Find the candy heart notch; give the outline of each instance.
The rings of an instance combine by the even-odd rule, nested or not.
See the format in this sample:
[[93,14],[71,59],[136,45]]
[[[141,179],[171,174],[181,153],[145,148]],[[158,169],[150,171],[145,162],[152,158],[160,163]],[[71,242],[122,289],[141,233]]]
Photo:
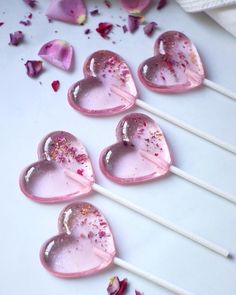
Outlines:
[[40,258],[41,262],[46,269],[55,276],[67,278],[76,278],[94,274],[106,268],[111,265],[116,253],[112,232],[105,218],[98,209],[89,203],[81,202],[77,202],[67,206],[60,214],[58,225],[59,235],[50,238],[42,247],[40,253]]
[[143,114],[137,113],[133,113],[124,117],[118,124],[116,131],[117,143],[106,148],[102,152],[100,156],[100,168],[105,175],[113,181],[122,184],[130,184],[148,181],[165,175],[169,170],[171,163],[171,159],[167,143],[163,134],[159,126],[149,117]]
[[139,66],[138,73],[139,78],[145,87],[157,92],[165,92],[170,93],[183,92],[197,87],[201,85],[205,77],[203,66],[199,55],[196,48],[190,39],[181,32],[173,31],[169,31],[164,33],[156,40],[154,48],[154,56],[146,60]]
[[[101,116],[99,115],[107,116],[116,114],[131,108],[135,103],[137,96],[137,91],[130,69],[122,58],[112,51],[102,50],[96,52],[89,56],[84,65],[84,79],[77,82],[71,86],[68,92],[68,100],[71,106],[75,109],[86,115]],[[121,91],[123,95],[119,95]]]
[[[88,194],[91,190],[92,183],[94,182],[94,178],[92,166],[86,150],[78,139],[71,134],[63,131],[57,131],[49,134],[40,142],[38,149],[38,155],[39,161],[30,165],[23,170],[20,176],[20,188],[25,195],[36,202],[47,203],[53,203],[67,201],[83,195]],[[65,170],[71,171],[83,176],[89,181],[80,184],[65,174]]]

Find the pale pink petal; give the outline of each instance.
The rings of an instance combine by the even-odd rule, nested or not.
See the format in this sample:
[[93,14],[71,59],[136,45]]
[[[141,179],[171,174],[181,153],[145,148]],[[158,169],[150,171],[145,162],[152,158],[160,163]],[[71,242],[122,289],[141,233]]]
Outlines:
[[83,24],[86,20],[86,13],[87,15],[86,7],[83,0],[51,0],[51,1],[48,8],[46,12],[46,16],[51,19],[54,19],[70,23],[79,24]]
[[139,14],[149,6],[151,2],[151,0],[120,0],[121,5],[131,14]]
[[65,70],[69,70],[71,66],[73,57],[73,48],[70,44],[65,41],[57,39],[55,40],[49,41],[49,42],[43,45],[38,54],[41,58],[61,69]]

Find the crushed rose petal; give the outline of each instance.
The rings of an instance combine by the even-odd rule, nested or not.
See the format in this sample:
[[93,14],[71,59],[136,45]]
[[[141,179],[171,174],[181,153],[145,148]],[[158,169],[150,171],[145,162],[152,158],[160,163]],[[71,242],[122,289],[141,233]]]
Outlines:
[[31,25],[31,21],[29,20],[25,20],[27,21],[20,21],[19,23],[25,26],[27,26]]
[[90,29],[86,29],[84,32],[84,34],[88,35],[89,33],[90,35],[91,31]]
[[27,74],[28,76],[34,78],[32,77],[37,77],[42,71],[43,68],[42,65],[43,64],[42,61],[36,60],[28,60],[25,64],[25,66],[27,70]]
[[99,10],[97,9],[93,9],[95,10],[90,11],[90,15],[93,16],[99,15]]
[[23,0],[24,2],[32,8],[34,8],[36,5],[37,1],[35,0]]
[[24,33],[23,35],[22,31],[17,31],[13,33],[10,33],[10,43],[8,44],[15,46],[16,46],[22,42],[24,38]]
[[141,291],[135,290],[135,295],[144,295],[144,293],[139,292]]
[[128,30],[127,26],[125,25],[123,25],[122,28],[124,33],[126,33]]
[[105,39],[109,39],[108,33],[109,34],[113,27],[114,26],[110,23],[105,22],[101,22],[96,29],[96,30],[101,36],[102,37]]
[[165,5],[166,7],[167,1],[168,0],[159,0],[159,2],[157,6],[158,11],[159,10],[163,8]]
[[0,22],[0,27],[4,25],[4,22]]
[[28,18],[31,19],[32,19],[33,15],[32,13],[29,13]]
[[126,289],[128,284],[128,280],[126,278],[120,281],[118,277],[116,276],[115,276],[111,278],[109,284],[107,288],[107,291],[109,295],[120,295],[124,294],[124,293]]
[[57,92],[60,86],[60,81],[58,80],[56,80],[51,83],[52,89],[55,91],[53,92]]
[[151,22],[147,23],[144,27],[144,32],[147,36],[151,36],[156,28],[157,28],[157,23],[155,22]]
[[111,2],[109,0],[105,0],[104,3],[109,9],[111,6]]
[[131,33],[135,32],[138,28],[140,24],[142,17],[138,16],[130,15],[128,17],[128,26],[129,30]]

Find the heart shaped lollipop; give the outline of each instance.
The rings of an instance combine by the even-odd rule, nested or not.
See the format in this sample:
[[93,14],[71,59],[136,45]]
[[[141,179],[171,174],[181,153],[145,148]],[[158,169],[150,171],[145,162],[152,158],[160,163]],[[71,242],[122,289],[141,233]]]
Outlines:
[[[71,106],[77,110],[87,115],[92,115],[96,116],[103,115],[103,116],[112,115],[126,110],[132,107],[135,103],[135,99],[137,96],[137,92],[133,78],[130,70],[126,63],[120,56],[113,52],[105,50],[101,50],[96,52],[90,56],[89,56],[84,65],[84,79],[77,82],[71,86],[68,92],[68,100]],[[130,98],[123,97],[115,93],[110,89],[114,86],[123,91],[132,94]]]
[[115,257],[116,253],[112,232],[105,218],[98,209],[89,203],[81,202],[77,202],[69,205],[61,212],[58,223],[59,235],[53,237],[46,241],[41,248],[40,255],[40,259],[43,266],[51,273],[56,276],[64,278],[79,278],[97,273],[105,269],[114,264],[168,290],[180,295],[191,295],[186,291],[164,280],[146,272],[123,260],[121,258]]
[[[63,131],[59,131],[51,133],[44,138],[39,145],[38,150],[38,155],[39,161],[30,165],[24,169],[20,176],[20,187],[24,194],[35,201],[45,203],[51,203],[71,200],[78,196],[86,194],[91,191],[91,185],[94,181],[93,171],[91,163],[86,150],[78,139],[71,134]],[[70,170],[77,174],[82,175],[89,181],[82,184],[79,184],[72,179],[67,177],[64,172],[65,169]]]
[[164,136],[159,126],[149,117],[143,114],[134,113],[126,116],[120,121],[116,129],[117,143],[107,148],[101,153],[100,160],[100,165],[101,169],[106,176],[116,182],[121,183],[136,183],[151,180],[165,175],[169,170],[171,163],[171,159],[168,147]]
[[58,225],[59,235],[52,237],[41,247],[40,258],[43,265],[48,271],[57,276],[61,277],[72,278],[85,276],[93,274],[106,268],[111,264],[116,253],[115,247],[111,230],[105,218],[97,208],[90,204],[84,202],[67,205],[60,215]]
[[138,71],[138,75],[142,83],[147,87],[154,91],[171,93],[181,92],[195,88],[201,85],[205,77],[203,66],[196,48],[190,39],[182,33],[175,31],[168,31],[159,36],[154,46],[154,57],[149,58],[140,65]]

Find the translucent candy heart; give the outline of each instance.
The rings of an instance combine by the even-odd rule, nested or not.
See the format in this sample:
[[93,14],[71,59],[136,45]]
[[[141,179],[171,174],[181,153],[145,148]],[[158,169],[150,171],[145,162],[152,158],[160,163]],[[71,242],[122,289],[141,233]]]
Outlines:
[[[91,163],[87,153],[85,149],[78,139],[68,132],[58,131],[49,134],[41,142],[38,149],[38,155],[39,161],[30,165],[24,169],[20,177],[20,187],[23,193],[34,201],[45,203],[52,203],[66,201],[73,199],[78,196],[85,195],[91,191],[91,186],[94,181],[93,171]],[[89,181],[80,184],[65,174],[66,169],[76,173],[85,177]]]
[[119,183],[123,184],[143,182],[164,176],[169,170],[171,163],[171,159],[168,147],[164,136],[159,126],[149,117],[143,114],[137,113],[133,113],[124,117],[118,124],[116,131],[117,143],[103,150],[100,156],[100,167],[104,174],[113,181]]
[[59,218],[58,229],[59,227],[59,235],[50,238],[42,247],[40,253],[40,258],[43,265],[46,269],[54,275],[61,277],[72,278],[90,275],[98,272],[106,268],[111,265],[116,252],[111,230],[104,216],[100,212],[99,210],[89,203],[81,202],[82,203],[77,202],[67,206],[62,212]]
[[142,83],[147,87],[156,92],[170,92],[168,93],[183,92],[195,88],[201,85],[205,77],[203,66],[197,50],[191,40],[182,33],[175,31],[170,31],[161,35],[157,40],[154,47],[154,52],[155,56],[148,59],[139,66],[138,75]]
[[85,78],[72,85],[68,92],[68,101],[73,108],[87,115],[101,116],[109,116],[126,110],[132,107],[135,103],[137,92],[131,72],[127,65],[122,58],[113,52],[104,50],[93,53],[87,60],[84,65],[84,72]]
[[151,0],[120,0],[121,5],[130,13],[133,14],[139,14],[144,10],[150,5]]

